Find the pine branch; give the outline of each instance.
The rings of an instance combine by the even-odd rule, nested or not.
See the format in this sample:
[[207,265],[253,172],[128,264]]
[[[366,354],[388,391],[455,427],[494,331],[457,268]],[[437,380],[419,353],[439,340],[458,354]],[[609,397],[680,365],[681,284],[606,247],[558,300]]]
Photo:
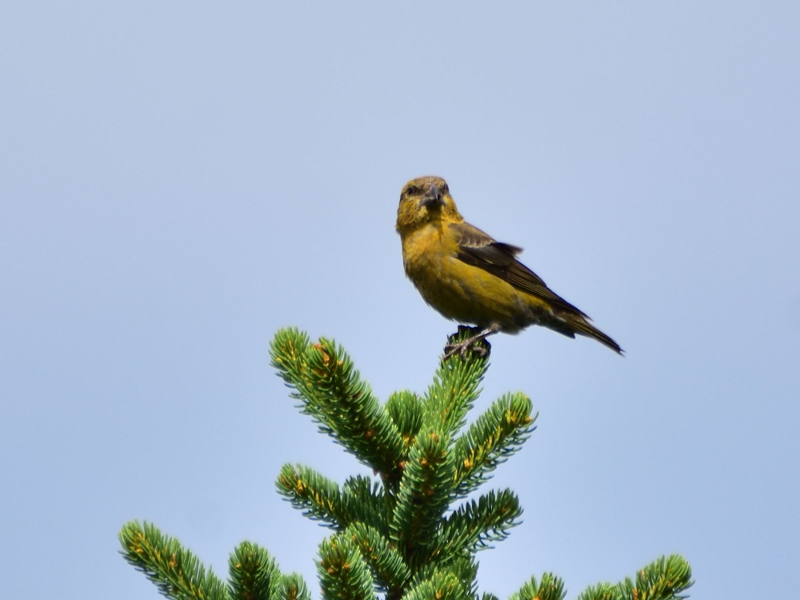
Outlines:
[[388,539],[390,532],[390,516],[395,503],[394,498],[384,493],[378,484],[366,477],[358,476],[347,479],[343,487],[343,501],[345,508],[345,512],[349,517],[348,524],[364,524],[374,529],[381,535]]
[[404,447],[403,441],[393,421],[380,405],[367,383],[362,380],[346,353],[333,342],[323,338],[311,345],[307,336],[294,329],[284,329],[277,333],[271,347],[272,364],[287,384],[297,390],[292,396],[303,401],[302,410],[319,422],[321,431],[329,435],[360,461],[379,473],[389,481],[399,481]]
[[387,594],[387,598],[397,598],[401,596],[405,586],[411,576],[411,572],[404,562],[402,557],[379,531],[362,523],[349,526],[346,532],[359,549],[362,556],[371,569],[377,588]]
[[392,541],[396,543],[405,560],[414,568],[429,559],[429,550],[435,546],[435,536],[443,515],[450,501],[455,470],[452,461],[448,457],[449,440],[440,433],[432,431],[426,434],[418,435],[412,448],[401,483],[391,527]]
[[225,600],[229,598],[227,586],[212,573],[210,569],[206,570],[192,553],[182,547],[176,539],[164,535],[154,526],[146,522],[142,525],[137,521],[131,521],[124,526],[119,535],[123,549],[122,553],[125,559],[154,583],[165,597],[177,600]]
[[310,339],[305,332],[301,332],[296,328],[286,328],[278,331],[272,341],[270,347],[271,364],[288,387],[298,390],[291,393],[290,397],[295,399],[304,400],[303,394],[297,389],[307,383],[305,376],[308,367],[305,355],[311,347]]
[[424,415],[424,405],[417,395],[409,391],[402,391],[391,394],[384,407],[397,428],[400,434],[404,444],[404,451],[407,453],[423,423]]
[[[425,397],[425,421],[426,425],[453,435],[465,424],[467,414],[480,394],[479,386],[489,366],[488,355],[482,358],[470,352],[465,360],[455,357],[447,360],[441,359],[432,384],[429,388]],[[469,330],[465,328],[463,332],[460,328],[456,342],[469,337]]]
[[454,573],[446,572],[436,572],[430,579],[426,579],[422,581],[415,586],[404,596],[404,600],[469,600],[470,596],[464,588],[460,580]]
[[341,490],[336,483],[307,467],[287,464],[283,466],[276,482],[277,489],[295,508],[302,511],[304,515],[313,520],[321,521],[323,525],[339,532],[343,531],[351,523],[364,522],[381,531],[384,535],[388,535],[388,526],[386,514],[387,500],[382,490],[368,478],[359,476],[348,479]]
[[412,588],[427,580],[432,580],[446,573],[454,576],[460,583],[463,591],[470,599],[474,600],[477,596],[477,582],[478,564],[473,554],[465,552],[455,556],[450,556],[445,559],[438,556],[433,560],[421,565],[411,582]]
[[231,555],[229,561],[230,598],[237,600],[270,600],[277,598],[281,574],[275,562],[266,550],[249,542],[242,542]]
[[563,600],[566,595],[563,583],[561,579],[549,573],[544,573],[539,583],[534,576],[520,588],[521,589],[510,596],[509,600]]
[[529,398],[522,393],[505,395],[496,401],[485,413],[481,415],[457,441],[453,452],[456,469],[457,495],[462,497],[473,491],[490,478],[490,473],[510,456],[519,450],[535,428],[534,423],[537,415],[531,416],[532,404]]
[[687,561],[678,555],[672,555],[668,557],[663,557],[646,566],[637,573],[635,583],[629,578],[615,585],[606,583],[589,588],[579,595],[578,600],[681,600],[688,596],[681,594],[695,583],[691,580],[691,569]]
[[523,514],[518,499],[511,490],[503,490],[497,493],[493,491],[479,498],[477,502],[472,500],[460,507],[444,521],[438,541],[439,545],[439,554],[444,559],[448,554],[468,552],[469,553],[488,548],[492,542],[503,541],[509,534],[509,530],[519,524],[517,519]]
[[375,599],[374,590],[374,583],[368,565],[364,560],[358,547],[348,536],[339,534],[322,542],[320,546],[320,560],[318,567],[323,598],[327,600],[371,600]]
[[281,575],[277,589],[277,594],[274,600],[312,600],[304,580],[300,575],[293,573],[291,574]]
[[304,466],[287,464],[282,467],[276,483],[279,493],[289,500],[293,507],[302,511],[304,515],[313,520],[321,521],[326,526],[337,531],[342,531],[350,521],[349,515],[345,511],[343,504],[341,491],[336,483],[318,473],[314,470]]

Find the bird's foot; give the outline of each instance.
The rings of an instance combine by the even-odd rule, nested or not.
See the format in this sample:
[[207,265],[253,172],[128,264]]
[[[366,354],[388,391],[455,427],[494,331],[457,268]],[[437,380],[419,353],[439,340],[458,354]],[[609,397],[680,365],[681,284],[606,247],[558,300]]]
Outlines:
[[[491,344],[484,338],[495,331],[487,330],[482,331],[478,328],[459,326],[457,333],[453,334],[448,337],[448,343],[445,347],[445,352],[443,360],[447,360],[456,354],[460,354],[462,360],[466,360],[469,351],[481,358],[487,357],[490,353],[491,349]],[[458,341],[465,333],[474,334],[460,341]]]

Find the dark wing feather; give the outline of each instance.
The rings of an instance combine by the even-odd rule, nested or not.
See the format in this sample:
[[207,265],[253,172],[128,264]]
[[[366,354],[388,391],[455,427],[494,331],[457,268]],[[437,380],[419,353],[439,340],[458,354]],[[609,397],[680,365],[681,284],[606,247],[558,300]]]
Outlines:
[[541,278],[514,257],[521,252],[521,248],[496,241],[486,233],[467,223],[455,223],[448,226],[457,234],[459,246],[458,258],[469,265],[483,269],[521,290],[548,302],[555,307],[588,318],[584,313],[550,290]]

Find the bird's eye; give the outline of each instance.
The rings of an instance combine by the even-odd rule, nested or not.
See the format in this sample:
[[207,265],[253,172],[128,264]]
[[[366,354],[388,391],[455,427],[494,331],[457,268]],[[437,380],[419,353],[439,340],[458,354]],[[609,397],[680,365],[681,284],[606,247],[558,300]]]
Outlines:
[[406,190],[406,195],[409,196],[416,194],[419,190],[416,186],[409,186]]
[[449,188],[447,184],[444,184],[442,187],[442,193],[445,194],[449,194]]

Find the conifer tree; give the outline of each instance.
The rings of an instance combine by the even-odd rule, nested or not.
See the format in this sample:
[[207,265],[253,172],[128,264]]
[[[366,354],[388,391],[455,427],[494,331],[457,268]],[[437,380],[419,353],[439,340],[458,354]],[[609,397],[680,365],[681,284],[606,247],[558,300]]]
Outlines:
[[[322,600],[498,600],[491,594],[478,592],[476,552],[506,538],[523,513],[515,493],[507,489],[475,495],[496,468],[518,450],[534,430],[535,417],[530,399],[521,393],[503,395],[467,427],[467,416],[479,394],[479,385],[488,367],[488,342],[482,341],[484,351],[443,359],[427,392],[422,397],[407,390],[394,393],[382,405],[341,347],[326,338],[314,343],[296,329],[279,330],[271,344],[271,362],[299,402],[302,411],[316,421],[324,432],[377,475],[373,478],[355,475],[340,485],[308,467],[285,464],[277,477],[277,489],[297,510],[329,527],[333,533],[321,543],[317,562]],[[229,557],[229,581],[223,582],[175,539],[164,535],[152,524],[133,521],[126,524],[119,534],[124,558],[156,585],[164,596],[178,600],[310,600],[308,589],[300,575],[282,573],[267,550],[251,542],[242,542]],[[581,592],[577,600],[663,600],[685,598],[682,594],[692,584],[690,566],[681,556],[660,558],[637,572],[634,578],[615,584],[603,583]],[[509,600],[562,600],[566,594],[562,580],[546,572],[523,583]],[[471,332],[465,327],[449,341],[465,339]]]

